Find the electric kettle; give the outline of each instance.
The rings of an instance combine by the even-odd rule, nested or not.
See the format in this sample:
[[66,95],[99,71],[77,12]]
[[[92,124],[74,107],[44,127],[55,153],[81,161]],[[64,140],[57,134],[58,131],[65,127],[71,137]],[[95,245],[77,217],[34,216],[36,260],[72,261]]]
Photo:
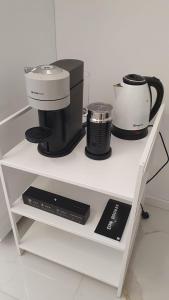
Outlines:
[[[115,98],[113,104],[113,119],[112,134],[120,138],[130,140],[134,140],[144,138],[148,133],[148,127],[149,123],[153,118],[156,114],[160,107],[163,99],[164,91],[163,86],[161,82],[158,78],[154,77],[142,76],[134,74],[127,74],[123,79],[121,83],[114,85]],[[151,87],[155,88],[157,94],[155,102],[152,107],[152,96]]]

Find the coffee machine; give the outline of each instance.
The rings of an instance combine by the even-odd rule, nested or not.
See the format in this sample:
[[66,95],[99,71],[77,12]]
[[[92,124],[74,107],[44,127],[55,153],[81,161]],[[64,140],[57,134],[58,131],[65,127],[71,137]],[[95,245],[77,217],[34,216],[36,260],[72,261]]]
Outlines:
[[85,134],[85,130],[82,124],[83,96],[83,82],[84,64],[82,61],[73,59],[63,59],[55,62],[50,65],[42,65],[34,68],[25,73],[26,89],[28,101],[32,107],[38,110],[39,123],[39,127],[34,127],[27,130],[25,134],[27,141],[34,143],[38,143],[38,151],[43,155],[51,157],[57,157],[64,156],[70,153],[79,142]]

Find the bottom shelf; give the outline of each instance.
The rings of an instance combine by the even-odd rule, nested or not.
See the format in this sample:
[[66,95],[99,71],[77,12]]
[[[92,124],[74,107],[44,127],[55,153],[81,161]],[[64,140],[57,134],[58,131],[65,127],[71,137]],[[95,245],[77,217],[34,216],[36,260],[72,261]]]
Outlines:
[[84,239],[49,226],[35,221],[23,237],[20,243],[20,248],[29,252],[57,263],[79,272],[113,286],[118,287],[121,267],[122,259],[122,253],[115,250],[109,247],[104,246],[88,240]]

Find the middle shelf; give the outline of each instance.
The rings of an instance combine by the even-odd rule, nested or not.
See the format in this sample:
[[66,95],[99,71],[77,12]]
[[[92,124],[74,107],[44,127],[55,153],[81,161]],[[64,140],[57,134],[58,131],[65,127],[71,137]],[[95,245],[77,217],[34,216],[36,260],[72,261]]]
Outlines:
[[24,204],[22,198],[20,198],[12,204],[11,211],[15,214],[26,217],[39,222],[56,228],[83,238],[96,242],[115,249],[119,251],[124,251],[126,246],[127,237],[130,217],[129,218],[126,225],[121,241],[117,241],[107,237],[105,237],[94,232],[98,224],[103,212],[109,198],[108,196],[99,194],[93,192],[81,190],[81,188],[78,192],[77,187],[73,188],[69,186],[65,185],[65,183],[59,183],[55,181],[47,180],[43,178],[38,178],[32,185],[42,189],[63,194],[64,188],[72,199],[80,201],[90,205],[90,216],[85,225],[82,225],[69,220],[58,216],[28,205]]

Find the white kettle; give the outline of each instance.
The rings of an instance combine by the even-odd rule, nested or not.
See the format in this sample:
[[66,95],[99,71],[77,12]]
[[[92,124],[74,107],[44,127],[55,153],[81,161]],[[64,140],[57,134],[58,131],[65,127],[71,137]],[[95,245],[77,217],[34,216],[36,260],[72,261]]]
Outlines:
[[[144,137],[148,134],[148,129],[149,121],[153,119],[161,105],[163,97],[164,91],[163,86],[161,82],[158,78],[154,77],[150,77],[133,74],[129,74],[124,77],[122,82],[118,84],[114,85],[115,98],[113,104],[113,122],[112,133],[116,136],[123,139],[133,140],[140,139]],[[157,93],[156,100],[154,105],[152,108],[152,98],[151,87],[155,88]]]

